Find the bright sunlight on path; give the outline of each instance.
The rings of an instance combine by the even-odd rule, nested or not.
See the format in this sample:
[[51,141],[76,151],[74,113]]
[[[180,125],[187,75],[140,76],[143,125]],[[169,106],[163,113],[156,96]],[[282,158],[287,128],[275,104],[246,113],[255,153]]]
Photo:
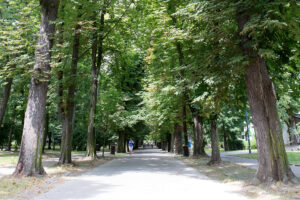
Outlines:
[[186,166],[179,161],[175,159],[169,154],[156,149],[149,149],[145,150],[140,150],[131,156],[127,156],[113,160],[81,176],[75,178],[60,185],[46,193],[39,196],[35,199],[63,200],[78,199],[117,200],[121,199],[124,200],[141,199],[145,200],[162,199],[170,199],[174,200],[189,199],[194,199],[198,197],[202,199],[243,200],[241,199],[248,199],[240,193],[237,188],[213,181],[198,172],[192,168]]

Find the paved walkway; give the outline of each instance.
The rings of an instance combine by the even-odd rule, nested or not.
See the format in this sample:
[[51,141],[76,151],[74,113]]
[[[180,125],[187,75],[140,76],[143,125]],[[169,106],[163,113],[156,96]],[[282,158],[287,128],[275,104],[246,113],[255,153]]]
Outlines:
[[4,177],[2,176],[11,175],[13,173],[16,167],[15,165],[12,165],[8,166],[0,167],[0,178]]
[[242,200],[247,198],[241,194],[238,187],[217,182],[211,180],[194,169],[185,165],[181,162],[175,159],[169,154],[156,149],[139,150],[134,155],[118,158],[98,167],[93,170],[78,177],[75,177],[51,190],[47,193],[39,195],[36,199],[43,200],[70,200],[79,199],[90,200],[94,199],[101,200],[124,200],[141,199],[145,200],[162,199],[170,199],[174,200],[189,199],[211,199],[234,200]]
[[[258,167],[258,161],[255,159],[244,158],[240,157],[233,156],[231,155],[244,154],[248,154],[248,151],[236,151],[234,152],[222,152],[221,155],[221,159],[225,161],[230,161],[228,162],[236,163],[236,164],[244,166],[248,168],[255,169],[255,171]],[[297,177],[300,177],[300,166],[290,165],[291,168],[294,173]],[[256,151],[251,151],[254,153],[256,153]]]

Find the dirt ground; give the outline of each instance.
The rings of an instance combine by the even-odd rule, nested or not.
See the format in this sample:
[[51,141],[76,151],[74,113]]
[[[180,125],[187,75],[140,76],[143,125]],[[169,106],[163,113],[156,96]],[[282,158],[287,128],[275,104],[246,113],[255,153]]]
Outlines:
[[46,192],[60,184],[82,174],[91,170],[96,167],[105,163],[108,161],[113,159],[113,157],[100,158],[96,160],[92,160],[82,157],[75,160],[73,165],[58,166],[54,160],[49,160],[44,168],[48,174],[42,177],[20,177],[6,176],[0,179],[0,199],[5,199],[10,200],[12,199],[17,200],[32,199],[37,195]]

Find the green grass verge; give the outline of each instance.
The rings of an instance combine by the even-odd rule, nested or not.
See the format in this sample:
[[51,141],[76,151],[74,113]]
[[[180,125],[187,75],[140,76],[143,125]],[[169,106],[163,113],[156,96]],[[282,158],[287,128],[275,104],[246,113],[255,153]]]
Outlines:
[[[236,150],[226,151],[222,148],[220,148],[220,152],[232,152],[241,151],[245,151],[243,150]],[[210,148],[205,148],[205,152],[207,153],[211,153],[212,151],[212,149]],[[253,150],[253,149],[252,148],[252,150]]]
[[[300,165],[300,152],[287,152],[288,159],[290,164]],[[253,159],[257,159],[257,153],[254,153],[250,154],[244,154],[230,155],[233,156],[246,158]]]
[[0,152],[0,165],[9,165],[16,164],[18,160],[18,157],[19,153],[17,152]]

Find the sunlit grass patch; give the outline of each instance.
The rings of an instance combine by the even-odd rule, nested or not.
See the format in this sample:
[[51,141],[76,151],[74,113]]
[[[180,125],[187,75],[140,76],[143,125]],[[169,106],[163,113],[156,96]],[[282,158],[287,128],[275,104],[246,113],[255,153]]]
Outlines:
[[[288,159],[290,164],[300,165],[300,152],[287,152]],[[253,159],[257,159],[257,153],[253,153],[249,154],[244,154],[230,155],[233,156],[246,158]]]
[[127,155],[126,153],[115,153],[115,157],[121,157]]
[[210,158],[203,157],[198,159],[188,158],[180,156],[176,156],[176,158],[182,161],[189,166],[194,168],[211,179],[225,183],[234,185],[240,187],[240,192],[245,195],[251,198],[262,200],[269,200],[273,199],[279,200],[300,199],[300,185],[294,185],[290,184],[286,185],[282,183],[275,184],[270,187],[263,185],[256,186],[251,184],[252,181],[256,174],[256,170],[251,169],[232,163],[223,161],[222,163],[218,165],[208,166],[207,164]]
[[18,157],[19,153],[17,152],[8,152],[4,151],[6,152],[0,152],[0,165],[9,165],[16,164],[18,160]]
[[0,180],[0,199],[4,199],[11,195],[13,195],[20,192],[30,188],[35,185],[39,185],[43,183],[44,182],[44,178],[28,177],[17,178],[13,177],[5,177],[1,179]]
[[256,171],[252,169],[250,169],[237,165],[227,162],[222,162],[221,164],[217,165],[208,166],[207,163],[209,162],[210,158],[191,159],[181,158],[183,161],[187,162],[187,164],[193,167],[195,167],[202,173],[216,180],[225,181],[225,182],[232,181],[248,180],[254,177]]

